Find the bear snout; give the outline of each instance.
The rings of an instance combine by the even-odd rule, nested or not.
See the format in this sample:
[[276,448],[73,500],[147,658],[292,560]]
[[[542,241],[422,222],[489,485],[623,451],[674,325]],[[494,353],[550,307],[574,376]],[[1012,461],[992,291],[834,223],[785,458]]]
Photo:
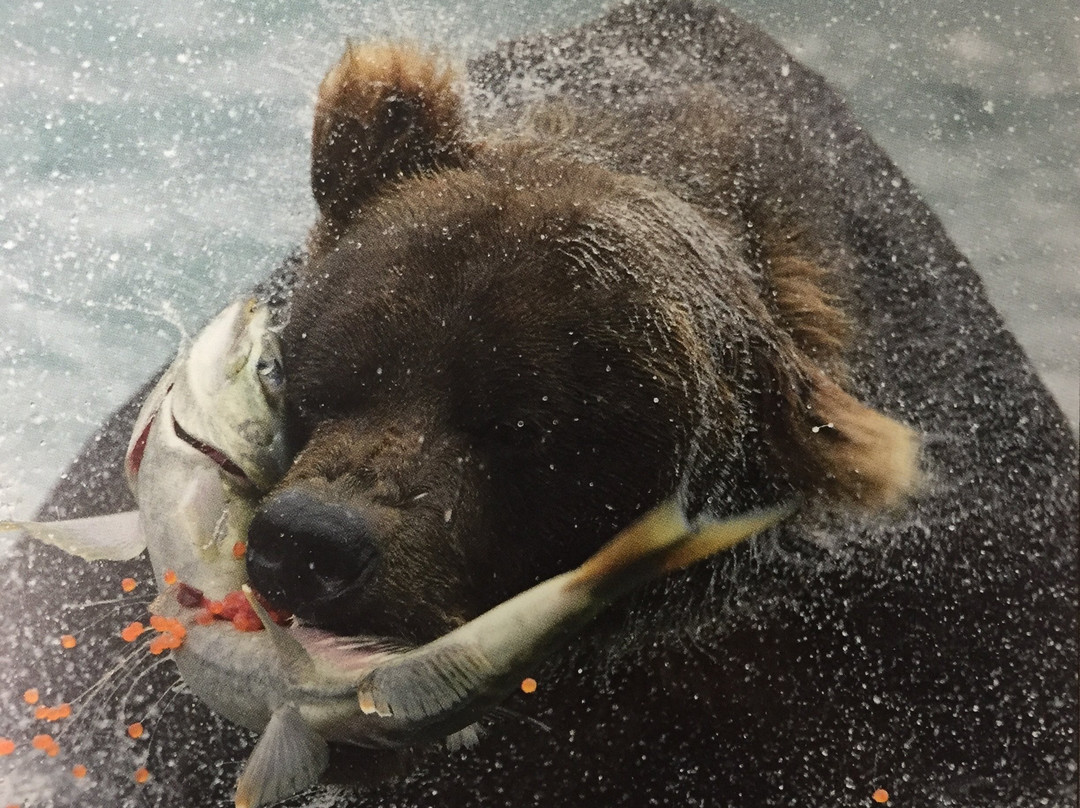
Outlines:
[[252,586],[276,606],[286,609],[309,623],[332,630],[348,622],[371,598],[371,591],[380,565],[381,555],[374,535],[375,525],[362,511],[345,505],[325,501],[301,489],[286,489],[267,499],[257,510],[249,528],[246,560],[248,576]]

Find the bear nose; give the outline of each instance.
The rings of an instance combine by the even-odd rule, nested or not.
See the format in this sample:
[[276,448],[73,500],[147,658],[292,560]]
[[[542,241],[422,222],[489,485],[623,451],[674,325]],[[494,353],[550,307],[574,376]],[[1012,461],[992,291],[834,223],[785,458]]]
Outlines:
[[257,510],[249,527],[246,563],[250,584],[272,603],[315,625],[332,628],[365,601],[379,563],[379,554],[370,525],[361,512],[339,504],[325,502],[301,490],[286,490],[266,500]]

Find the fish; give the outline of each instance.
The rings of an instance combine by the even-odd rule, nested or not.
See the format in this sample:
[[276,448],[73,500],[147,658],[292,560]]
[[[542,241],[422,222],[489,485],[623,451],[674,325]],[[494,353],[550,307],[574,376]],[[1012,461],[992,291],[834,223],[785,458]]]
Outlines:
[[[125,473],[138,505],[137,512],[55,522],[5,522],[0,529],[18,529],[85,559],[128,559],[147,549],[159,591],[149,611],[183,636],[169,648],[186,687],[222,717],[261,734],[240,775],[235,792],[236,808],[255,808],[284,799],[318,784],[328,766],[331,741],[376,749],[398,749],[440,741],[451,747],[470,746],[478,740],[477,721],[504,701],[535,666],[586,626],[602,609],[647,582],[730,548],[786,518],[796,509],[792,503],[723,519],[700,518],[692,524],[675,498],[646,512],[579,567],[539,583],[429,643],[410,648],[385,637],[341,637],[274,614],[248,585],[242,555],[233,549],[244,540],[258,500],[282,477],[291,459],[284,428],[284,367],[266,306],[239,300],[217,315],[176,358],[148,396],[137,417],[125,459]],[[227,620],[206,620],[206,605],[239,593],[263,630],[241,631]]]
[[382,749],[395,749],[443,740],[452,748],[477,742],[476,721],[506,699],[519,685],[527,673],[580,630],[606,606],[654,578],[682,568],[727,549],[772,526],[795,511],[791,504],[720,520],[705,518],[692,526],[674,498],[647,512],[576,569],[556,576],[513,597],[432,642],[413,648],[395,648],[378,638],[347,638],[297,625],[279,626],[245,583],[243,590],[266,631],[238,636],[226,622],[203,627],[194,622],[196,610],[165,594],[157,601],[156,610],[188,628],[187,640],[174,654],[178,662],[187,653],[200,659],[197,668],[184,674],[186,682],[219,710],[245,726],[265,728],[237,782],[236,808],[252,808],[282,800],[317,783],[328,765],[330,741]]
[[279,339],[270,326],[271,310],[250,298],[232,303],[211,320],[190,343],[183,346],[145,400],[137,416],[124,461],[125,476],[138,506],[134,511],[52,522],[0,521],[0,530],[18,530],[85,560],[129,560],[148,550],[159,588],[167,588],[166,578],[176,577],[213,596],[224,596],[246,582],[243,560],[232,553],[236,538],[245,536],[258,498],[282,476],[292,458],[284,437],[284,377]]
[[234,552],[235,542],[244,540],[258,500],[284,473],[293,458],[285,439],[284,378],[280,341],[270,325],[271,310],[253,300],[240,300],[227,307],[207,325],[181,353],[152,390],[137,416],[125,458],[125,473],[137,503],[143,535],[160,589],[167,588],[166,573],[218,600],[247,582],[243,556]]

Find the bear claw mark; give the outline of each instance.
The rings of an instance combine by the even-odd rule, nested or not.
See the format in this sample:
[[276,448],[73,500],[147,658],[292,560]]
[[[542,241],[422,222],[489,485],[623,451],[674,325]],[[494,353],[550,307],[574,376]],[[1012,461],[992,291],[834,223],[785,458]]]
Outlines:
[[455,87],[456,74],[434,57],[402,44],[374,43],[356,45],[349,43],[341,59],[328,73],[318,88],[312,137],[311,183],[322,216],[311,236],[311,251],[316,254],[336,239],[366,199],[377,193],[381,186],[406,176],[461,164],[469,151],[462,135],[461,98]]

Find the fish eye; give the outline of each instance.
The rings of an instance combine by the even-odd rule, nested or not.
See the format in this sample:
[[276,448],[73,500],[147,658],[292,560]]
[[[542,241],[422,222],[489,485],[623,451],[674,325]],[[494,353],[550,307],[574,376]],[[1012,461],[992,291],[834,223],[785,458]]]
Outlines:
[[281,360],[274,356],[260,358],[255,366],[260,382],[267,394],[276,397],[280,395],[283,389],[285,381],[284,372]]

